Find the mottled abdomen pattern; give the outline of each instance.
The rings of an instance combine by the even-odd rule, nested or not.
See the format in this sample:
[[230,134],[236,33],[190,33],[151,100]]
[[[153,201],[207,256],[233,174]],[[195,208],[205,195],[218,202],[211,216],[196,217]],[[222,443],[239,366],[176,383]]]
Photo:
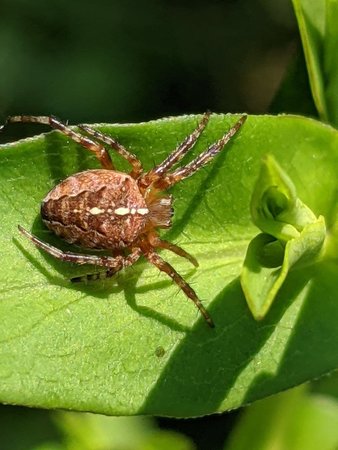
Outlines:
[[68,242],[76,244],[86,248],[104,249],[123,248],[131,245],[140,234],[145,226],[149,212],[135,180],[126,174],[110,170],[99,169],[101,170],[90,170],[78,173],[64,180],[48,193],[41,206],[41,212],[43,220],[47,227]]

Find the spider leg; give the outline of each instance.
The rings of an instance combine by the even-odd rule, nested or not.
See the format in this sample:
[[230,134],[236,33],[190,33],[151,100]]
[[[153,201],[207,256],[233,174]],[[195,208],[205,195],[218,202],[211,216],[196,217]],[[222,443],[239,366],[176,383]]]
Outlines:
[[149,233],[148,237],[151,244],[154,248],[159,248],[166,249],[171,251],[179,256],[186,258],[189,261],[196,267],[199,265],[195,257],[194,257],[180,247],[172,243],[165,240],[160,239],[155,233]]
[[203,115],[202,119],[194,131],[184,139],[184,141],[178,145],[174,151],[163,161],[145,174],[143,175],[142,180],[142,185],[147,185],[151,184],[154,180],[158,179],[164,174],[175,164],[181,160],[184,156],[195,144],[201,134],[205,128],[209,120],[211,112],[208,112]]
[[[81,254],[70,252],[65,252],[41,240],[29,232],[19,225],[18,227],[20,232],[26,237],[37,247],[45,251],[54,257],[61,260],[78,264],[90,264],[103,267],[106,267],[116,272],[123,268],[126,260],[126,258],[128,262],[128,257],[120,256],[113,257],[109,256],[105,256],[91,255]],[[141,249],[136,249],[134,252],[138,254],[138,258],[141,254]],[[135,253],[133,257],[136,257]],[[135,261],[138,259],[137,257]],[[130,262],[133,263],[134,261]]]
[[229,141],[238,131],[247,119],[247,115],[243,115],[231,128],[227,133],[223,135],[220,139],[211,145],[203,152],[192,161],[186,165],[176,170],[157,182],[156,183],[156,188],[161,189],[167,189],[182,180],[192,175],[196,172],[202,167],[209,163],[224,147]]
[[187,297],[193,301],[200,312],[203,316],[209,326],[213,328],[214,327],[214,323],[212,319],[206,310],[197,296],[195,292],[189,285],[175,270],[170,264],[165,261],[156,253],[152,250],[146,250],[145,248],[144,254],[148,261],[157,267],[161,271],[166,273],[183,291]]
[[11,123],[37,123],[50,126],[54,129],[57,129],[88,150],[94,153],[97,158],[105,169],[114,169],[110,156],[108,152],[103,145],[100,144],[93,141],[87,137],[75,132],[69,127],[54,117],[52,116],[40,116],[22,115],[17,116],[9,116],[6,120],[5,125],[0,126],[0,132],[6,124]]
[[140,249],[136,248],[128,255],[124,257],[116,257],[120,258],[121,264],[114,267],[110,268],[104,272],[99,272],[82,276],[76,277],[71,278],[71,282],[77,282],[92,281],[100,279],[110,278],[122,269],[130,266],[134,264],[140,257],[142,253]]
[[97,272],[90,274],[82,275],[84,276],[72,277],[70,281],[75,283],[79,282],[92,281],[100,280],[112,277],[118,271],[116,271],[109,269],[103,272]]
[[107,144],[113,148],[117,153],[130,163],[132,167],[132,171],[130,174],[133,178],[137,178],[143,172],[143,168],[141,163],[139,159],[133,154],[126,149],[123,145],[118,142],[113,138],[102,133],[86,125],[78,125],[78,129],[79,128],[95,138]]

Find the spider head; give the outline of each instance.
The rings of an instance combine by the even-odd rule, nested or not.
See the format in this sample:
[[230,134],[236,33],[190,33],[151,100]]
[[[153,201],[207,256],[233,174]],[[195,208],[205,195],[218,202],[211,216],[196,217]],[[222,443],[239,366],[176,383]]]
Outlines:
[[147,204],[149,211],[149,220],[153,227],[162,228],[170,228],[172,224],[171,219],[174,213],[172,205],[173,201],[172,195],[167,195],[163,196],[150,198],[147,202]]

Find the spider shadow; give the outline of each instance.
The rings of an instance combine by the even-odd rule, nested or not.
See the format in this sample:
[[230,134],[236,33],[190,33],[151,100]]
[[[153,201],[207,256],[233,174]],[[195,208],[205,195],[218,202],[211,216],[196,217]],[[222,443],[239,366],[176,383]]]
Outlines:
[[[125,300],[130,307],[139,314],[156,320],[176,331],[185,332],[191,329],[182,325],[177,321],[146,306],[138,306],[136,298],[137,294],[144,294],[153,290],[159,290],[170,286],[172,283],[171,279],[155,282],[152,280],[145,285],[137,287],[140,278],[146,266],[147,262],[139,262],[122,272],[119,272],[111,278],[100,280],[76,283],[72,283],[71,278],[99,272],[104,272],[104,268],[90,265],[78,265],[64,262],[55,258],[39,248],[39,250],[46,262],[52,266],[61,276],[54,275],[42,264],[37,259],[33,257],[31,253],[17,238],[13,238],[13,243],[30,262],[51,284],[75,291],[79,291],[87,295],[94,296],[95,298],[107,300],[110,295],[118,294],[124,292]],[[64,251],[76,251],[73,246],[63,241],[45,228],[40,216],[37,216],[33,224],[32,233],[39,238]],[[95,252],[85,251],[79,248],[78,252],[92,254]],[[195,268],[188,272],[187,277],[191,276],[196,270]]]
[[[89,151],[65,136],[57,130],[53,130],[44,136],[44,141],[45,155],[53,184],[54,186],[72,173],[80,172],[92,168],[97,168],[98,164],[95,156],[92,155]],[[70,174],[70,163],[66,161],[73,158],[72,154],[74,154],[74,159],[71,164],[72,170]]]
[[[143,294],[153,290],[159,290],[170,286],[173,282],[170,279],[161,281],[148,283],[144,286],[137,288],[137,282],[144,269],[143,267],[136,278],[129,278],[127,283],[124,283],[124,291],[127,304],[135,311],[146,317],[154,319],[174,331],[185,332],[190,331],[191,328],[183,325],[174,319],[167,316],[153,309],[146,306],[138,306],[136,298],[137,294]],[[139,272],[139,267],[135,267],[134,270]],[[191,272],[195,272],[194,268]],[[189,278],[190,273],[188,275]]]

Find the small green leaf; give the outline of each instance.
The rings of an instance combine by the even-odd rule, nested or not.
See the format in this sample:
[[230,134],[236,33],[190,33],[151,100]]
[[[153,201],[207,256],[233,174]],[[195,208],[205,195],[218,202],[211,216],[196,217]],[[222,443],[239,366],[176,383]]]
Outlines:
[[262,168],[254,189],[251,202],[251,211],[253,222],[264,232],[253,239],[249,245],[241,275],[241,284],[250,309],[256,320],[264,318],[289,272],[292,267],[301,261],[302,263],[316,260],[323,245],[326,234],[325,219],[321,216],[317,219],[315,215],[297,196],[294,184],[271,155],[266,155],[263,160]]
[[[291,116],[250,116],[240,131],[222,153],[200,172],[172,188],[175,211],[172,228],[161,235],[193,254],[200,264],[196,270],[186,261],[164,250],[160,253],[192,285],[215,321],[215,329],[209,328],[194,306],[168,277],[143,260],[111,280],[75,285],[69,282],[70,277],[92,272],[94,268],[63,263],[40,251],[17,232],[18,223],[60,249],[81,251],[66,244],[46,230],[40,219],[40,203],[48,191],[61,179],[78,171],[99,166],[91,154],[56,131],[0,147],[0,257],[2,264],[0,274],[0,401],[37,407],[69,409],[115,415],[145,414],[187,417],[227,410],[280,391],[338,367],[338,327],[337,200],[338,132],[330,127],[306,118]],[[250,201],[261,167],[261,159],[268,151],[275,157],[293,182],[299,197],[317,216],[324,216],[330,238],[325,246],[325,256],[316,264],[291,271],[266,319],[257,323],[249,312],[239,282],[239,277],[248,244],[258,234],[250,215]],[[161,161],[193,130],[201,116],[186,116],[130,125],[99,125],[100,130],[114,137],[138,156],[147,170]],[[212,115],[210,122],[195,148],[182,163],[189,161],[225,133],[238,117],[230,115]],[[117,169],[124,170],[129,167],[112,153]],[[271,248],[272,258],[280,251]]]

